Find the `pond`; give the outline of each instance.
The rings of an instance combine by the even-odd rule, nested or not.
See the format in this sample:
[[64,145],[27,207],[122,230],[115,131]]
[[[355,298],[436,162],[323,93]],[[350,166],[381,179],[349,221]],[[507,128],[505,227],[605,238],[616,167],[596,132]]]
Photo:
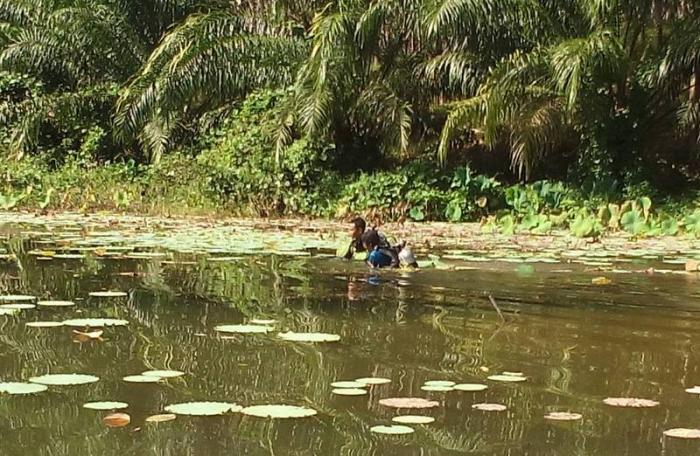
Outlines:
[[[684,272],[684,263],[697,252],[669,255],[662,252],[542,252],[481,257],[478,252],[442,252],[429,269],[372,273],[361,263],[336,259],[334,249],[343,239],[229,228],[189,227],[202,236],[179,236],[166,229],[139,229],[136,222],[115,227],[91,225],[72,219],[51,224],[5,223],[0,230],[0,368],[0,382],[30,383],[31,394],[0,393],[0,438],[3,455],[241,454],[258,455],[687,455],[700,453],[700,441],[663,436],[667,429],[700,427],[700,396],[685,391],[700,384],[700,276]],[[259,418],[249,406],[288,404],[303,417]],[[432,416],[434,422],[389,429],[410,434],[378,434],[402,415]],[[171,405],[206,401],[221,402],[225,405],[195,409],[213,416],[192,416]],[[619,407],[604,403],[605,398],[646,398],[652,407]],[[409,402],[429,408],[392,408],[390,398],[421,398]],[[91,377],[36,379],[47,374],[83,374]],[[309,333],[325,333],[328,342],[304,342]],[[122,402],[96,410],[83,405],[98,401]],[[102,327],[104,322],[72,319],[113,319],[124,325]],[[558,416],[572,421],[545,419],[552,412],[579,414]],[[66,322],[50,327],[36,327],[33,322]],[[82,380],[83,384],[61,385],[62,380]]]

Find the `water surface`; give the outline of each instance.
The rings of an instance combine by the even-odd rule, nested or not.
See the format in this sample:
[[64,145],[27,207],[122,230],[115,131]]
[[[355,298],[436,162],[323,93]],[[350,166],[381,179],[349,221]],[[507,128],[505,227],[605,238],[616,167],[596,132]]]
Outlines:
[[[0,381],[21,381],[47,373],[86,373],[101,377],[92,385],[50,388],[48,392],[30,396],[0,395],[0,455],[112,455],[135,454],[209,455],[457,455],[699,455],[700,443],[662,439],[664,429],[700,426],[700,398],[683,391],[699,383],[700,277],[692,274],[589,271],[580,264],[535,264],[531,267],[501,262],[470,263],[470,270],[430,270],[373,274],[360,263],[350,263],[318,253],[303,257],[264,253],[244,254],[221,262],[209,259],[222,253],[185,253],[156,248],[139,250],[165,252],[162,258],[113,258],[96,255],[89,242],[75,244],[84,235],[74,231],[71,242],[59,239],[66,234],[27,233],[27,226],[11,230],[0,241],[0,247],[18,258],[0,261],[0,294],[30,294],[42,298],[76,300],[75,308],[26,310],[16,316],[0,316]],[[143,422],[147,416],[162,412],[168,404],[198,400],[229,401],[243,405],[283,403],[315,408],[317,417],[275,422],[235,414],[217,417],[183,417],[156,425]],[[379,398],[421,396],[439,401],[441,406],[424,412],[437,419],[405,438],[371,434],[370,427],[388,423],[398,412],[378,404]],[[339,333],[341,342],[325,344],[290,343],[278,339],[275,334],[222,337],[213,330],[215,325],[244,323],[253,318],[276,318],[279,330]],[[75,319],[90,316],[122,318],[131,322],[127,327],[105,329],[104,341],[74,342],[70,328],[37,329],[24,327],[27,321]],[[100,421],[106,413],[82,409],[82,403],[98,400],[124,401],[132,420],[126,428],[108,429]],[[331,382],[369,376],[388,377],[393,383],[371,388],[367,396],[342,397],[331,394]],[[426,380],[451,380],[459,383],[486,382],[490,389],[480,393],[426,393],[420,389]],[[150,369],[174,369],[186,372],[184,377],[155,384],[128,384],[121,378]],[[650,409],[610,408],[601,401],[610,396],[660,400],[660,406]],[[660,263],[661,258],[619,262],[612,267],[638,271],[651,267],[681,270],[683,266]],[[529,380],[515,385],[486,381],[488,375],[505,371],[522,371]],[[61,249],[86,255],[83,259],[42,259],[33,250]],[[549,411],[570,411],[584,414],[579,422],[553,423],[542,418]],[[127,299],[90,299],[88,292],[105,289],[127,291]],[[478,412],[470,407],[479,402],[503,403],[509,410],[498,413]],[[593,286],[590,280],[602,274],[614,280],[610,286]],[[503,322],[486,297],[493,296],[506,317]]]

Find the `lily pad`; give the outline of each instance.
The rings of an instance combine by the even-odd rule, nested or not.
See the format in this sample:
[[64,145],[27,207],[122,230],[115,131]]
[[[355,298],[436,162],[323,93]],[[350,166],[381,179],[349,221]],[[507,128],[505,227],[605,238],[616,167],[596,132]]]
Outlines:
[[452,387],[457,383],[452,381],[438,380],[432,380],[431,381],[427,381],[423,384],[426,386],[433,387]]
[[52,256],[54,257],[52,258],[57,259],[72,260],[83,259],[86,257],[85,256],[81,254],[57,254]]
[[257,325],[266,325],[264,326],[272,325],[277,323],[277,321],[273,319],[253,319],[249,321],[250,324]]
[[454,390],[468,392],[479,392],[488,389],[488,386],[483,384],[458,384],[453,387]]
[[522,376],[508,375],[494,375],[486,377],[490,380],[501,382],[522,382],[527,380],[527,378]]
[[83,385],[99,381],[99,377],[85,374],[49,374],[41,376],[29,378],[29,382],[45,385],[54,386]]
[[404,415],[402,416],[397,416],[392,418],[392,421],[397,423],[404,424],[429,424],[434,422],[435,418],[429,416],[413,415]]
[[128,321],[124,320],[108,318],[85,318],[83,319],[70,319],[63,322],[64,325],[74,327],[94,327],[123,326],[128,325]]
[[269,326],[259,325],[222,325],[214,327],[214,330],[220,332],[232,333],[245,334],[264,334],[274,330],[275,329]]
[[37,306],[36,305],[27,303],[15,303],[11,304],[8,304],[0,305],[0,309],[19,311],[24,310],[29,310],[33,309]]
[[180,371],[170,370],[152,370],[148,371],[141,373],[142,376],[150,376],[157,377],[162,379],[179,377],[185,375],[185,373]]
[[146,418],[144,422],[153,423],[159,423],[164,422],[171,421],[176,419],[177,415],[173,414],[156,414],[158,415],[153,415]]
[[454,390],[454,388],[450,386],[438,386],[422,385],[421,390],[429,392],[450,392]]
[[436,407],[440,405],[438,401],[431,401],[423,398],[404,397],[400,398],[391,398],[381,399],[378,404],[394,408],[420,409],[431,408]]
[[608,405],[618,407],[643,408],[655,407],[659,405],[659,402],[654,400],[635,398],[607,398],[602,401]]
[[27,327],[40,328],[51,328],[60,327],[64,326],[63,322],[53,321],[37,321],[33,322],[28,322],[24,325]]
[[11,382],[7,382],[5,383],[0,383],[0,394],[2,393],[14,395],[21,395],[34,394],[46,391],[48,388],[47,386],[40,384],[33,383]]
[[39,301],[38,300],[37,305],[41,307],[68,307],[73,306],[76,304],[72,301],[58,300],[48,300],[46,301]]
[[113,428],[117,428],[127,426],[130,422],[130,415],[123,413],[116,413],[105,416],[103,419],[103,423],[108,427]]
[[130,383],[156,383],[163,379],[161,377],[145,375],[132,375],[130,376],[123,377],[123,381]]
[[386,378],[370,377],[366,377],[364,378],[360,378],[355,380],[356,382],[369,386],[383,385],[391,382],[391,380]]
[[301,418],[310,417],[316,415],[318,411],[305,407],[286,405],[258,405],[247,407],[242,409],[242,413],[245,415],[266,418]]
[[548,420],[559,421],[576,421],[582,419],[583,415],[578,413],[564,412],[550,412],[543,417]]
[[401,425],[390,425],[388,426],[382,425],[378,426],[370,427],[370,431],[374,433],[389,435],[404,435],[413,433],[414,429],[410,427]]
[[105,401],[101,402],[91,402],[83,404],[83,408],[94,410],[114,410],[126,408],[128,407],[128,404],[123,402]]
[[192,402],[175,404],[165,407],[165,411],[178,415],[203,416],[209,416],[222,415],[228,413],[241,411],[242,407],[234,403],[203,401],[205,402]]
[[700,394],[700,386],[694,386],[696,387],[686,389],[685,391],[688,393],[693,394]]
[[504,404],[488,403],[480,403],[472,405],[472,409],[483,411],[494,412],[504,411],[508,409]]
[[125,292],[119,291],[96,291],[98,292],[93,292],[89,293],[89,296],[99,298],[114,298],[125,297],[129,295]]
[[337,388],[332,390],[332,393],[337,395],[350,396],[358,396],[365,395],[367,394],[367,390],[359,388]]
[[366,384],[361,382],[355,381],[337,381],[337,382],[330,383],[333,388],[363,388],[367,385]]
[[27,295],[3,295],[5,296],[0,296],[0,302],[16,302],[35,301],[36,297],[35,296]]
[[19,311],[21,310],[13,309],[8,309],[0,308],[0,316],[7,315],[15,315],[21,312]]
[[339,335],[323,333],[296,333],[291,331],[286,333],[279,333],[278,336],[282,339],[289,341],[300,342],[310,342],[314,343],[327,342],[336,342],[340,340],[340,336]]
[[662,433],[668,437],[686,439],[700,439],[700,429],[676,428],[672,429],[666,430]]

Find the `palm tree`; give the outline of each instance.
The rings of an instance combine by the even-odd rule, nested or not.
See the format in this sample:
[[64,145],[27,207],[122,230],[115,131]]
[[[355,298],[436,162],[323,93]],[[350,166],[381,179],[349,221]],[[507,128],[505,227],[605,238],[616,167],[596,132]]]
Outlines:
[[288,30],[259,21],[242,11],[219,11],[210,13],[192,15],[166,35],[152,53],[139,72],[122,92],[117,105],[115,120],[115,131],[118,139],[126,144],[136,139],[153,161],[158,161],[162,154],[173,145],[174,136],[183,125],[195,120],[205,113],[227,105],[258,88],[284,86],[290,82],[295,66],[305,51],[304,41],[289,34]]
[[[675,1],[578,0],[574,2],[541,2],[525,16],[530,18],[516,48],[490,68],[486,77],[472,96],[456,100],[449,105],[449,114],[443,130],[439,150],[442,159],[446,157],[452,141],[463,128],[483,130],[486,143],[492,146],[505,143],[511,146],[512,166],[524,176],[530,175],[538,162],[558,145],[574,137],[581,146],[582,155],[597,150],[609,161],[623,161],[650,153],[659,144],[658,139],[673,136],[679,113],[691,113],[689,97],[680,97],[680,93],[687,91],[693,68],[697,68],[698,31],[689,26],[697,17],[696,9]],[[439,37],[451,33],[450,22],[432,20],[432,28]],[[471,4],[469,0],[444,0],[443,6]],[[673,79],[680,74],[686,82],[680,85]],[[684,37],[685,45],[676,43],[679,36]],[[450,41],[459,42],[464,36],[458,35]],[[465,80],[471,75],[464,73],[458,79]],[[565,24],[558,27],[549,26],[557,23]]]

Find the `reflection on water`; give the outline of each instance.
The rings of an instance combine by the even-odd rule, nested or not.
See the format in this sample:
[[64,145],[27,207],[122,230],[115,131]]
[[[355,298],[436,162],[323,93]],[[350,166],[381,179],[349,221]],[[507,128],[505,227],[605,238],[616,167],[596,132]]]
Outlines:
[[[169,253],[166,258],[126,259],[101,258],[88,254],[83,260],[41,260],[25,252],[44,246],[11,238],[3,246],[18,255],[19,261],[0,262],[0,292],[77,301],[77,307],[29,310],[15,317],[0,316],[0,381],[20,381],[46,373],[90,373],[102,379],[93,385],[59,388],[34,396],[0,396],[0,455],[70,455],[155,454],[192,455],[240,454],[263,455],[430,455],[457,454],[518,455],[677,455],[700,454],[700,443],[661,439],[663,429],[700,426],[699,399],[683,390],[700,382],[698,281],[695,276],[620,274],[608,288],[591,286],[592,272],[557,272],[557,265],[538,266],[534,273],[520,274],[512,267],[493,268],[479,264],[480,270],[385,273],[373,278],[362,266],[334,259],[259,255],[213,263],[202,256]],[[175,421],[153,425],[143,421],[172,403],[201,400],[228,401],[243,404],[284,403],[309,406],[320,412],[314,419],[270,422],[236,415],[207,418],[180,417]],[[370,426],[389,423],[394,411],[378,404],[379,398],[414,395],[442,401],[442,406],[428,412],[437,420],[408,437],[383,437],[369,433]],[[272,335],[251,335],[221,338],[212,330],[215,325],[245,322],[252,318],[278,319],[281,330],[328,332],[343,336],[338,344],[312,345],[283,342]],[[106,329],[103,341],[74,342],[69,328],[45,329],[24,328],[27,321],[90,317],[124,318],[130,326]],[[425,393],[419,388],[427,380],[484,382],[487,375],[505,370],[525,372],[529,381],[513,385],[490,383],[486,392]],[[124,429],[108,429],[101,424],[102,413],[83,409],[82,403],[101,400],[127,401],[133,424]],[[332,396],[330,382],[368,376],[389,377],[393,383],[372,388],[366,397]],[[188,375],[159,384],[128,384],[121,377],[152,369],[176,369]],[[659,408],[640,410],[610,408],[601,402],[607,396],[630,396],[660,400]],[[575,411],[585,416],[579,423],[552,423],[542,418],[549,411]],[[507,404],[506,413],[488,413],[471,410],[476,401]],[[87,293],[104,289],[129,291],[127,299],[94,299]],[[507,317],[503,324],[486,297],[492,294]]]

